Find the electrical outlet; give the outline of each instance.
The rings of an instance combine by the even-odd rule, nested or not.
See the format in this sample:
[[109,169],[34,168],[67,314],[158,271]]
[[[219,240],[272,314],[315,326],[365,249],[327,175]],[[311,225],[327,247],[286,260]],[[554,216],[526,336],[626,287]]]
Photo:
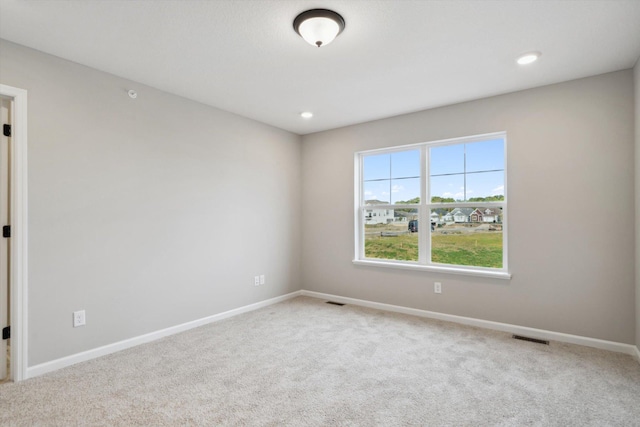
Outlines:
[[434,282],[434,292],[438,294],[440,294],[442,293],[442,289],[441,282]]
[[260,276],[254,276],[254,286],[259,286],[260,284]]
[[83,310],[79,311],[73,312],[73,327],[75,327],[84,326],[86,323],[85,310]]
[[264,285],[265,283],[265,275],[260,275],[260,285]]

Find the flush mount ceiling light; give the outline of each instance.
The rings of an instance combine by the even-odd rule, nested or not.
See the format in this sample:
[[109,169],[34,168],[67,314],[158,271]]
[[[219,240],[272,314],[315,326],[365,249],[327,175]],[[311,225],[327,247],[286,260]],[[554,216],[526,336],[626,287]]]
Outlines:
[[295,31],[306,41],[310,44],[319,47],[327,45],[331,42],[344,30],[345,22],[341,15],[333,11],[325,9],[313,9],[301,13],[294,19],[293,26]]
[[314,113],[305,111],[300,114],[301,117],[305,119],[309,119],[313,117],[313,114]]
[[518,56],[517,62],[518,64],[523,65],[529,64],[534,62],[541,56],[540,52],[534,51],[536,52],[529,52],[524,54],[519,57]]

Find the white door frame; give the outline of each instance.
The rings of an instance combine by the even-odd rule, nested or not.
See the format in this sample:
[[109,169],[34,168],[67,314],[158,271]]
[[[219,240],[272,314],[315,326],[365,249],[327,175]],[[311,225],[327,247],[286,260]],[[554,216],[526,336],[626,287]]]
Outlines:
[[10,377],[15,382],[27,379],[27,366],[28,362],[27,341],[27,307],[27,283],[28,273],[27,254],[27,117],[27,91],[22,89],[0,84],[0,95],[13,99],[12,113],[11,162],[10,210],[11,226],[11,236],[9,244],[10,255],[10,267],[9,286],[11,290],[11,352]]

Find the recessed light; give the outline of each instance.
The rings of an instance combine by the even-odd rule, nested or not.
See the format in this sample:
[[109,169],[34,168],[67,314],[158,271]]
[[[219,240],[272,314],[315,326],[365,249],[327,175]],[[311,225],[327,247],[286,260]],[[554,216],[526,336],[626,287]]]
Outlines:
[[523,65],[529,64],[535,62],[541,55],[541,53],[536,51],[537,52],[529,52],[518,57],[517,62],[518,64]]
[[313,117],[313,113],[309,112],[302,112],[300,115],[302,118],[309,119]]

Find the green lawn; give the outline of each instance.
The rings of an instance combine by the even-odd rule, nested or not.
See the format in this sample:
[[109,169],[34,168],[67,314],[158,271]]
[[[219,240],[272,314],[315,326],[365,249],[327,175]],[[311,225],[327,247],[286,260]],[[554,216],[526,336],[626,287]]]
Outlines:
[[382,237],[379,235],[367,236],[365,240],[365,256],[373,258],[418,261],[418,233],[411,233],[388,237]]
[[[432,235],[432,261],[438,263],[460,265],[467,265],[496,268],[502,268],[502,232],[482,232],[463,234],[442,234],[437,232]],[[365,256],[371,258],[418,261],[418,236],[416,232],[397,236],[385,237],[378,235],[367,235],[365,242]]]
[[439,263],[461,265],[467,265],[496,268],[502,268],[502,232],[479,232],[481,233],[459,234],[434,234],[432,237],[432,261]]

